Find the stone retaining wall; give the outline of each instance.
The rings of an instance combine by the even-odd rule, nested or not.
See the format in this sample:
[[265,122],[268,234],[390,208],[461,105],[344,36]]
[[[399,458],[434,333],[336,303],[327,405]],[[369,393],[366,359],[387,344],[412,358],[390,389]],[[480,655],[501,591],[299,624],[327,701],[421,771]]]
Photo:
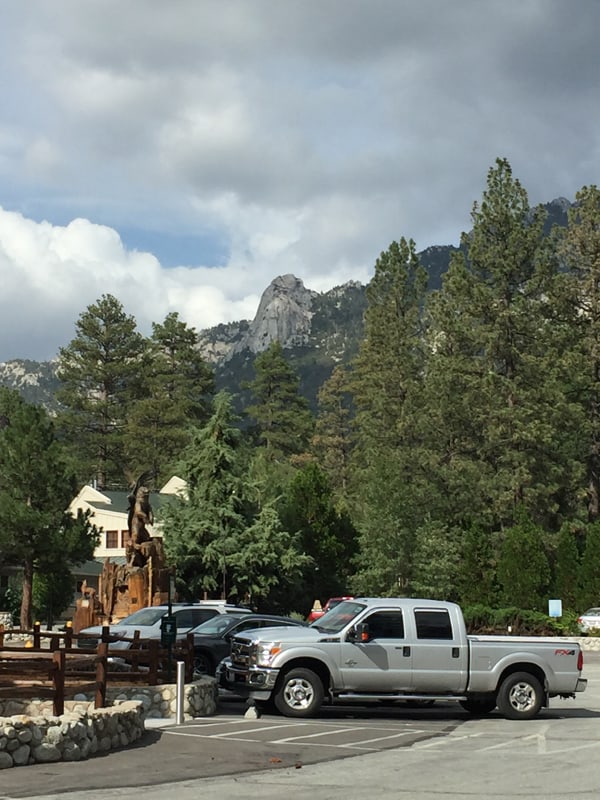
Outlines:
[[[84,693],[75,696],[75,700],[65,702],[65,714],[59,717],[52,716],[52,701],[37,699],[16,699],[0,701],[0,770],[10,767],[57,761],[77,761],[121,747],[125,747],[140,738],[144,731],[144,720],[148,718],[175,718],[177,701],[176,683],[151,687],[141,686],[107,688],[107,700],[110,706],[103,709],[94,709],[92,696]],[[206,677],[184,686],[185,692],[183,705],[184,719],[214,715],[217,710],[217,688],[214,678]]]
[[[26,714],[8,717],[0,717],[0,770],[16,766],[63,761],[77,761],[86,759],[96,754],[103,754],[113,749],[127,746],[141,737],[144,732],[142,706],[141,702],[127,701],[115,707],[92,710],[87,702],[82,704],[72,701],[65,704],[71,707],[60,717],[48,715],[30,716]],[[41,702],[37,708],[43,711]]]

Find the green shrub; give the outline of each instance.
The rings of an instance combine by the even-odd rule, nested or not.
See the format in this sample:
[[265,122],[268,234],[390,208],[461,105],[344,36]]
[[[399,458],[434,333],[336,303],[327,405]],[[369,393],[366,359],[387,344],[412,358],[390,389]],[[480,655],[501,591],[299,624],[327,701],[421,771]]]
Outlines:
[[551,617],[537,611],[519,609],[514,607],[496,609],[481,605],[475,605],[464,608],[465,620],[468,632],[472,634],[483,634],[504,635],[509,633],[513,635],[558,636],[573,635],[579,633],[576,622],[577,616],[574,612],[566,610],[560,618]]

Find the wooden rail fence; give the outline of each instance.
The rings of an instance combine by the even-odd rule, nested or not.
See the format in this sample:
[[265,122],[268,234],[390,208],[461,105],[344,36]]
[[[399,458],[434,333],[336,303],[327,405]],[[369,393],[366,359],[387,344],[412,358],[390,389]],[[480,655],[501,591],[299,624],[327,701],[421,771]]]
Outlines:
[[[65,699],[81,692],[94,693],[95,708],[106,707],[106,686],[125,686],[133,683],[152,686],[171,681],[173,661],[185,661],[185,682],[193,680],[193,634],[179,641],[170,649],[162,648],[158,640],[142,639],[137,635],[131,639],[118,639],[130,643],[129,649],[109,648],[117,637],[111,637],[108,626],[103,629],[102,637],[93,648],[73,645],[88,637],[75,635],[68,626],[64,632],[43,631],[37,623],[32,631],[0,628],[0,698],[27,697],[51,697],[53,702],[53,714],[63,715]],[[27,645],[13,645],[13,636],[27,637]],[[10,636],[11,644],[6,641]]]

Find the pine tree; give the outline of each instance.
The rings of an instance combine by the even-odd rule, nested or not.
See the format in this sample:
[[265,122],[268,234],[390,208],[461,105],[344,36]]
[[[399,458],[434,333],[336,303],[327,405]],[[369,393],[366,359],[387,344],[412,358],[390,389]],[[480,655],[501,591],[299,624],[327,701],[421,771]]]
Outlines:
[[247,414],[256,424],[256,429],[259,445],[264,448],[267,459],[271,461],[288,461],[292,456],[304,453],[307,449],[313,429],[313,419],[308,407],[308,402],[299,392],[299,378],[294,370],[285,359],[281,344],[275,341],[264,351],[257,356],[254,363],[255,376],[248,386],[255,402],[246,409]]
[[402,238],[399,243],[393,242],[387,251],[382,253],[376,263],[374,275],[366,290],[368,306],[365,316],[365,331],[358,355],[352,364],[350,385],[356,410],[356,428],[359,447],[365,451],[380,444],[393,447],[404,443],[408,432],[406,426],[402,424],[405,403],[420,384],[424,359],[424,331],[422,311],[427,285],[427,276],[416,255],[414,242]]
[[352,514],[360,534],[360,548],[353,585],[355,592],[397,594],[399,590],[405,592],[410,580],[415,530],[428,513],[431,499],[419,459],[412,412],[419,404],[425,356],[423,308],[427,277],[417,258],[414,242],[401,239],[399,243],[394,242],[377,260],[373,279],[367,289],[368,306],[365,317],[365,334],[357,357],[353,362],[349,384],[356,413],[355,422],[356,445],[353,451],[353,476],[351,492]]
[[62,445],[56,440],[52,421],[41,407],[26,404],[17,393],[6,389],[0,389],[0,550],[5,562],[20,566],[23,571],[23,585],[20,624],[23,629],[31,628],[32,594],[35,574],[58,574],[65,566],[79,564],[92,557],[97,538],[95,529],[90,525],[85,515],[74,517],[66,510],[76,491],[75,479],[68,472]]
[[517,523],[505,531],[504,538],[501,546],[498,567],[498,578],[502,588],[503,598],[506,604],[523,609],[543,611],[545,604],[550,577],[550,569],[544,546],[542,529],[534,523],[523,509],[518,509],[517,514]]
[[581,533],[579,527],[569,523],[564,523],[559,532],[555,556],[555,597],[560,598],[565,609],[577,610],[579,601],[579,587],[580,555],[577,541]]
[[237,550],[229,555],[229,560],[232,576],[231,591],[237,599],[258,606],[288,614],[301,609],[294,604],[295,590],[305,574],[313,565],[311,557],[303,551],[299,536],[286,531],[279,515],[273,505],[266,505],[256,511],[248,526],[239,536]]
[[160,512],[166,532],[165,547],[170,562],[176,566],[179,587],[187,596],[196,597],[205,593],[217,593],[222,597],[260,601],[276,587],[294,581],[309,559],[298,550],[293,537],[284,530],[274,508],[268,504],[259,505],[247,476],[248,456],[245,443],[233,411],[231,396],[221,391],[215,398],[213,415],[206,425],[200,429],[184,452],[179,471],[187,486],[187,496],[177,498]]
[[123,484],[129,476],[124,451],[124,431],[132,402],[144,394],[145,363],[142,358],[145,350],[143,337],[137,332],[135,318],[126,315],[119,301],[111,295],[103,295],[101,299],[87,308],[80,316],[76,324],[77,335],[68,346],[60,349],[58,373],[62,386],[57,395],[65,410],[59,417],[59,427],[72,446],[76,455],[80,480],[95,480],[100,489],[112,484]]
[[581,189],[577,194],[575,206],[569,211],[568,227],[559,246],[560,255],[568,271],[565,281],[567,285],[567,302],[569,326],[573,336],[570,367],[571,383],[568,389],[577,399],[579,407],[578,411],[584,415],[580,430],[585,434],[581,443],[587,481],[587,518],[592,522],[600,518],[600,192],[595,185]]
[[170,562],[176,566],[179,586],[187,596],[197,597],[205,593],[217,594],[224,598],[229,595],[232,582],[229,557],[237,551],[239,537],[248,525],[244,507],[247,502],[244,480],[246,457],[242,435],[235,423],[237,419],[232,409],[231,396],[221,391],[215,398],[213,415],[206,425],[198,430],[183,453],[177,472],[187,483],[187,497],[177,497],[161,511],[161,519],[166,530],[165,549]]
[[488,175],[488,185],[481,203],[473,206],[473,232],[462,237],[462,251],[455,256],[441,290],[430,301],[430,348],[423,399],[427,413],[420,431],[427,437],[439,494],[451,500],[445,518],[465,527],[473,523],[493,531],[514,525],[516,510],[523,505],[541,522],[555,530],[571,511],[574,498],[571,434],[574,425],[561,379],[561,352],[548,309],[548,299],[557,265],[543,242],[543,210],[530,211],[527,195],[506,160],[499,159]]
[[135,474],[151,468],[158,484],[170,477],[181,452],[190,441],[193,427],[206,423],[210,415],[212,395],[214,391],[214,374],[197,350],[198,334],[179,319],[177,313],[170,313],[162,325],[154,323],[152,338],[147,343],[144,380],[147,388],[145,396],[136,400],[127,419],[125,446],[130,471]]
[[416,544],[413,556],[413,574],[411,582],[411,595],[418,597],[425,597],[449,601],[458,601],[460,596],[460,557],[462,542],[462,533],[459,529],[450,530],[441,521],[426,520],[416,532]]
[[332,492],[326,475],[316,463],[309,463],[297,472],[291,481],[282,499],[280,516],[285,529],[298,534],[300,550],[310,557],[311,568],[296,585],[294,593],[294,607],[307,616],[315,598],[323,600],[331,596],[347,594],[352,560],[357,550],[357,535],[346,513],[337,511],[334,506]]
[[339,365],[334,368],[330,377],[322,386],[318,394],[319,409],[311,445],[312,452],[320,465],[327,474],[336,503],[340,507],[346,507],[351,466],[352,436],[351,411],[346,370],[343,366]]
[[580,563],[579,578],[579,601],[581,609],[598,605],[598,576],[600,572],[600,520],[586,525],[584,529],[585,540],[584,547]]

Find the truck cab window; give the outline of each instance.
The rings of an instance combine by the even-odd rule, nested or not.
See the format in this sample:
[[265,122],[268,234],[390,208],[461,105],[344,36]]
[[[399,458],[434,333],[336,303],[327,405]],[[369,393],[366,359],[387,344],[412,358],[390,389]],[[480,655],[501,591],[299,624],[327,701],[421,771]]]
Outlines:
[[452,627],[448,611],[441,609],[424,609],[414,611],[417,635],[417,639],[435,639],[452,640],[453,636]]
[[404,628],[402,611],[380,611],[372,614],[363,621],[369,625],[369,635],[370,639],[404,639]]

